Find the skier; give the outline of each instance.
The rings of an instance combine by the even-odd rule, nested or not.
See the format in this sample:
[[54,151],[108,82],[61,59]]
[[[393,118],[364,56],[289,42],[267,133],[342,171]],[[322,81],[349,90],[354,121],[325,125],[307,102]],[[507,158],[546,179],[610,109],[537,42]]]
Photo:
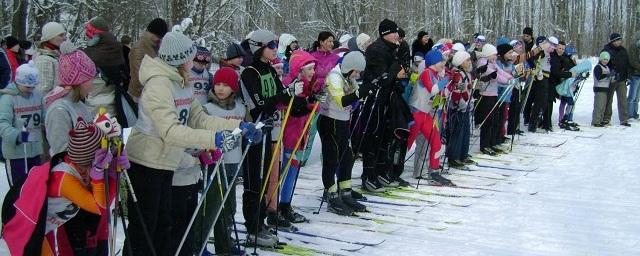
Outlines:
[[0,134],[2,137],[2,149],[3,155],[7,161],[5,165],[10,187],[15,187],[20,188],[24,182],[30,169],[35,166],[40,164],[40,156],[43,152],[43,147],[42,143],[44,124],[43,126],[44,108],[41,95],[33,90],[39,84],[39,72],[32,61],[17,68],[14,84],[10,84],[7,88],[0,90]]
[[[498,133],[497,140],[500,145],[510,138],[506,137],[507,131],[507,124],[509,117],[513,89],[518,82],[512,81],[511,79],[505,84],[499,84],[498,91],[499,99],[502,98],[501,102],[495,111],[496,111],[496,118],[498,118]],[[504,38],[500,38],[497,46],[498,56],[496,63],[499,68],[512,76],[516,75],[515,68],[512,62],[513,54],[513,48],[509,43],[508,39]],[[512,82],[517,83],[510,87]]]
[[289,74],[289,62],[292,52],[298,49],[298,41],[292,34],[282,33],[279,38],[278,53],[278,57],[282,62],[284,64],[283,69],[284,75]]
[[471,98],[473,87],[473,78],[470,73],[472,69],[471,55],[465,51],[457,51],[454,55],[451,62],[453,66],[449,88],[451,95],[447,120],[447,126],[450,130],[447,152],[448,163],[450,167],[457,168],[461,168],[465,165],[474,163],[470,158],[469,152],[470,134],[471,125],[470,122],[470,112],[473,105]]
[[612,74],[611,70],[608,65],[610,58],[610,53],[604,51],[600,53],[599,59],[599,63],[594,67],[593,74],[595,79],[594,84],[594,107],[592,117],[591,125],[595,127],[603,127],[607,124],[604,121],[604,115],[607,102],[607,95],[611,82],[614,78],[614,74]]
[[324,90],[328,95],[328,101],[321,103],[320,114],[318,121],[318,129],[322,144],[323,165],[322,170],[322,179],[325,190],[324,195],[328,203],[329,211],[342,215],[350,215],[355,211],[366,211],[366,207],[355,200],[352,195],[351,176],[354,160],[352,151],[349,142],[351,131],[349,123],[353,104],[359,100],[360,92],[356,81],[365,68],[366,64],[364,55],[357,50],[344,55],[343,61],[332,70],[327,77]]
[[60,54],[60,46],[67,38],[67,33],[65,29],[61,24],[54,22],[49,22],[43,26],[41,34],[40,42],[37,49],[37,54],[34,60],[37,69],[40,71],[41,79],[40,83],[36,89],[40,94],[45,95],[51,90],[55,88],[58,84],[57,76],[58,70],[58,58]]
[[[451,181],[441,176],[439,172],[440,167],[440,156],[445,153],[441,143],[440,132],[441,121],[436,118],[439,110],[445,105],[444,93],[448,80],[441,75],[444,68],[445,62],[443,56],[439,50],[435,49],[428,52],[425,56],[425,65],[428,67],[421,74],[417,84],[409,103],[412,108],[415,122],[410,128],[410,134],[408,140],[408,148],[412,147],[414,142],[419,134],[423,136],[426,141],[424,147],[416,147],[416,158],[414,161],[414,169],[413,178],[426,179],[433,185],[452,185]],[[427,173],[423,173],[423,162],[428,162]],[[424,156],[424,160],[420,159]]]
[[211,74],[207,69],[207,67],[211,62],[211,54],[207,48],[201,46],[197,46],[197,52],[195,57],[193,61],[193,66],[190,72],[188,82],[189,80],[189,86],[193,89],[194,99],[198,101],[201,105],[205,105],[208,101],[208,93],[211,89],[213,76]]
[[[575,66],[575,63],[569,57],[564,54],[566,45],[564,41],[560,41],[554,52],[551,53],[551,71],[550,84],[555,91],[556,86],[564,80],[572,77],[576,77],[578,74],[569,70]],[[559,119],[560,119],[558,124],[561,129],[570,130],[574,131],[579,130],[578,125],[572,121],[572,119],[569,115],[574,104],[573,97],[560,96]],[[565,113],[565,105],[568,105]]]
[[[130,244],[134,255],[151,255],[151,250],[159,253],[171,251],[173,236],[170,230],[172,219],[171,213],[165,209],[171,207],[171,188],[173,173],[177,168],[186,148],[205,149],[221,149],[224,154],[237,146],[239,139],[229,131],[239,127],[246,137],[257,143],[262,138],[260,133],[253,124],[234,120],[227,120],[207,116],[199,102],[194,101],[192,89],[187,84],[188,75],[192,66],[192,61],[198,51],[190,39],[178,31],[171,31],[164,36],[158,52],[158,57],[145,56],[140,66],[140,81],[144,88],[139,103],[139,118],[129,137],[126,147],[132,162],[130,176],[132,186],[138,197],[138,203],[142,211],[142,216],[137,216],[137,212],[129,212],[130,219],[127,238],[125,242]],[[145,242],[144,233],[152,234],[151,240],[154,248],[150,248]],[[128,205],[133,204],[131,196],[128,197]],[[146,226],[148,232],[144,232],[143,226]],[[144,224],[139,220],[144,217]]]

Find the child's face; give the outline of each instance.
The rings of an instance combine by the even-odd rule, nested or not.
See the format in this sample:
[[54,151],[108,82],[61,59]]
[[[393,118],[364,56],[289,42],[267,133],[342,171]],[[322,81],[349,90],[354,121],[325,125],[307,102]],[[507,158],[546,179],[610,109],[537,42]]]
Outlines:
[[204,70],[206,68],[206,64],[201,62],[195,61],[193,63],[193,67],[197,69],[198,70]]
[[467,58],[461,65],[461,66],[465,71],[470,72],[472,68],[472,63],[470,58]]
[[233,93],[232,88],[223,83],[219,83],[214,85],[214,92],[218,99],[223,100],[227,99]]
[[308,81],[310,81],[313,77],[315,74],[315,67],[311,65],[309,66],[303,67],[301,70],[301,74],[302,78]]
[[353,70],[350,76],[350,78],[356,80],[360,78],[360,73],[362,72],[354,70]]
[[600,63],[604,65],[608,65],[609,61],[610,60],[602,59],[604,60],[600,60]]
[[445,62],[443,61],[441,61],[433,65],[433,69],[437,72],[441,72],[444,68],[445,66]]
[[234,66],[237,67],[241,66],[243,62],[244,58],[241,56],[239,57],[234,58],[230,60],[228,60],[228,62],[229,64]]
[[275,65],[273,66],[278,76],[282,76],[284,74],[284,70],[283,65]]

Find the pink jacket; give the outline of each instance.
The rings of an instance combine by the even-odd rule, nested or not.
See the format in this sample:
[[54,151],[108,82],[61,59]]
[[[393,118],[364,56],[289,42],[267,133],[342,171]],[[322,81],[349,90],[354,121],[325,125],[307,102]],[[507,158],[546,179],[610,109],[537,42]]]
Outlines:
[[333,68],[337,65],[340,58],[337,54],[330,52],[323,52],[318,50],[310,54],[317,59],[317,64],[315,70],[315,75],[317,82],[312,90],[319,91],[323,89],[326,77]]

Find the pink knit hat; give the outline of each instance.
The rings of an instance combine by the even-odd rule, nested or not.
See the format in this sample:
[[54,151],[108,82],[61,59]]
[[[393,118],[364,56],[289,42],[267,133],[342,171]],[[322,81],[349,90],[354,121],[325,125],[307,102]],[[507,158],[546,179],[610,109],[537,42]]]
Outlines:
[[64,41],[60,46],[61,55],[59,58],[58,77],[58,81],[61,86],[78,86],[94,78],[96,71],[95,63],[82,51],[78,50],[74,44],[68,41]]

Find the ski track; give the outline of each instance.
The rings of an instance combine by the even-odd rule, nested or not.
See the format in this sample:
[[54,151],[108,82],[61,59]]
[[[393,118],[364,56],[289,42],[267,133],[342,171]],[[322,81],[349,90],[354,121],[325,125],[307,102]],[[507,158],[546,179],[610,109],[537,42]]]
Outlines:
[[[640,209],[640,174],[638,170],[640,150],[636,142],[640,140],[640,122],[633,122],[631,129],[618,126],[616,111],[613,116],[613,126],[605,128],[589,127],[593,99],[591,77],[585,84],[574,115],[576,122],[583,125],[579,132],[564,131],[556,126],[551,134],[527,134],[515,137],[513,157],[502,155],[496,158],[515,166],[537,166],[537,171],[525,172],[475,167],[476,171],[450,170],[449,178],[461,185],[496,190],[490,191],[421,185],[419,191],[466,196],[456,197],[426,195],[404,191],[393,191],[399,195],[420,200],[393,199],[365,194],[372,200],[417,206],[400,206],[365,203],[372,213],[361,213],[362,217],[370,217],[383,221],[372,221],[354,217],[342,217],[326,211],[326,202],[319,215],[312,214],[317,208],[322,193],[320,151],[320,139],[316,137],[312,158],[302,170],[293,204],[301,207],[311,222],[297,225],[300,231],[348,241],[371,243],[384,241],[381,245],[363,247],[349,243],[282,232],[281,240],[294,245],[315,249],[317,255],[321,252],[338,255],[598,255],[640,255],[640,218],[636,217]],[[354,165],[353,184],[359,187],[362,165],[359,161]],[[0,175],[0,195],[2,199],[8,188],[6,175]],[[413,159],[406,163],[404,179],[416,183],[411,177]],[[124,239],[124,233],[119,222],[117,244],[121,249]],[[0,255],[8,255],[4,241],[0,241]],[[244,222],[239,204],[236,222]],[[278,252],[259,250],[261,255],[277,255]],[[556,148],[539,146],[561,143],[566,140],[564,144]],[[238,202],[241,202],[242,188],[238,187]],[[471,204],[467,207],[456,207],[451,204]],[[470,152],[477,153],[479,148],[475,144]],[[557,102],[553,120],[557,120]],[[477,144],[477,137],[472,137],[471,142]],[[518,145],[534,143],[538,146]],[[432,205],[425,201],[438,202]],[[213,252],[213,244],[208,247]]]

